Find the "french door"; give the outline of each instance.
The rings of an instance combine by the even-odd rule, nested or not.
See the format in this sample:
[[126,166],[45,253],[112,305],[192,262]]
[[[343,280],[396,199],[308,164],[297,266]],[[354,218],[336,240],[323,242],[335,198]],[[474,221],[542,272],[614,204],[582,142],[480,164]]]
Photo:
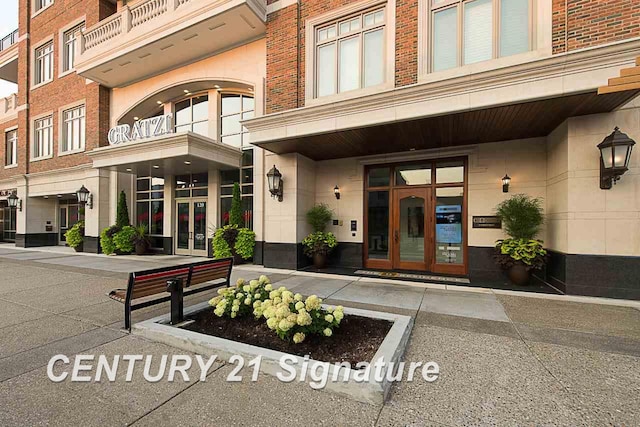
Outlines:
[[207,199],[192,199],[178,200],[176,203],[176,218],[175,243],[175,254],[207,257]]
[[394,269],[414,270],[425,271],[431,263],[428,247],[429,239],[430,199],[430,188],[409,188],[407,189],[397,189],[393,191],[393,214],[394,222],[393,226],[392,263]]

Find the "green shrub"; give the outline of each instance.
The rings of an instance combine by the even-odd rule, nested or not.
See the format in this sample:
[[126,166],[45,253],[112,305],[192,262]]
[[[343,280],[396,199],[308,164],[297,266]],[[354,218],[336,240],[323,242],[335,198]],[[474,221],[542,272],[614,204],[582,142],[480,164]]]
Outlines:
[[547,259],[547,251],[543,248],[542,241],[530,239],[505,239],[498,241],[495,248],[496,252],[494,258],[499,265],[504,269],[508,269],[515,265],[524,265],[529,270],[539,270],[543,268]]
[[79,221],[68,230],[65,234],[66,243],[71,247],[75,249],[83,244],[84,230],[84,221]]
[[330,232],[323,232],[319,231],[310,234],[302,240],[304,254],[312,258],[316,254],[329,254],[338,244],[336,237]]
[[241,195],[239,183],[235,182],[233,188],[231,209],[229,215],[229,225],[239,227],[242,225],[242,216]]
[[109,255],[114,254],[117,248],[113,240],[113,236],[121,229],[115,225],[111,226],[106,228],[101,231],[100,236],[100,243],[102,250],[103,254]]
[[534,239],[539,234],[541,227],[544,222],[544,214],[542,206],[542,199],[538,198],[533,198],[524,194],[517,194],[497,205],[496,213],[502,220],[505,231],[512,239],[522,239],[529,240]]
[[312,228],[314,232],[324,232],[328,223],[332,218],[334,214],[332,210],[325,204],[317,204],[309,210],[306,215],[307,222]]
[[134,248],[134,239],[136,235],[136,231],[133,227],[129,226],[125,226],[118,232],[113,236],[113,241],[117,249],[121,252],[127,254],[133,252]]
[[221,258],[227,258],[232,256],[231,246],[227,242],[224,237],[225,229],[231,226],[226,226],[219,228],[215,231],[214,236],[212,240],[213,252],[214,258],[218,259]]
[[150,241],[148,233],[148,228],[146,224],[142,224],[134,227],[133,226],[135,233],[132,241],[134,245],[142,244],[149,245]]
[[244,260],[248,260],[252,258],[254,254],[255,242],[255,232],[246,228],[241,228],[238,233],[235,244],[235,250],[237,254],[241,256]]
[[129,213],[126,199],[126,195],[124,191],[120,191],[119,197],[117,205],[116,226],[122,229],[126,226],[130,226],[129,217]]

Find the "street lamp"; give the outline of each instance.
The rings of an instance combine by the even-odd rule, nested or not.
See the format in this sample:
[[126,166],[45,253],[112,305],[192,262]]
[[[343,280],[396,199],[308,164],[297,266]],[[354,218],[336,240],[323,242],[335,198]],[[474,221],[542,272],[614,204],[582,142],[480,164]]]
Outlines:
[[282,176],[278,169],[274,165],[272,169],[267,173],[267,178],[268,182],[269,190],[273,198],[277,198],[281,203],[283,199],[283,185]]
[[339,200],[341,196],[340,193],[340,189],[338,185],[337,184],[334,188],[334,194],[337,200]]
[[618,127],[615,127],[614,131],[608,136],[597,146],[600,151],[600,189],[611,189],[612,187],[628,169],[630,158],[635,141],[620,131]]
[[18,198],[18,197],[15,192],[13,192],[7,197],[8,206],[12,208],[16,208],[20,211],[22,211],[22,200]]

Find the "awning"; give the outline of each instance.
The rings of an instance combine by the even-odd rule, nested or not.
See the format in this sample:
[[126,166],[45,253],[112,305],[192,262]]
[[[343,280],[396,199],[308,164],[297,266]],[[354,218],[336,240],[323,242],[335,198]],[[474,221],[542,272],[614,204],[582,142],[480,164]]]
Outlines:
[[171,175],[204,172],[211,166],[221,169],[240,168],[242,150],[191,132],[182,132],[142,140],[103,147],[92,150],[87,154],[93,159],[93,168],[106,168],[120,172],[132,173],[138,175]]

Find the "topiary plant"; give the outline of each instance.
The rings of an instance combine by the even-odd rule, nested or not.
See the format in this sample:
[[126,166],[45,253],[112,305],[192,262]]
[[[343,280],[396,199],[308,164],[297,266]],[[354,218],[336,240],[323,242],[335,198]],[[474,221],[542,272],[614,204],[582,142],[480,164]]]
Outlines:
[[104,229],[103,229],[100,235],[100,243],[102,250],[103,254],[110,255],[116,252],[117,247],[113,241],[113,237],[116,233],[120,231],[120,227],[113,225]]
[[254,254],[255,242],[255,232],[249,229],[245,228],[239,229],[235,244],[235,250],[237,254],[241,256],[244,260],[248,260],[252,258]]
[[68,230],[65,234],[66,243],[71,247],[75,249],[79,248],[83,245],[84,231],[84,222],[79,220],[72,228]]
[[541,227],[544,222],[544,214],[542,206],[542,199],[538,198],[533,198],[524,194],[517,194],[497,205],[496,213],[501,219],[506,232],[512,239],[522,239],[529,240],[534,239],[539,234]]
[[229,215],[229,225],[240,227],[242,224],[242,218],[241,195],[239,183],[235,182],[233,188],[231,209]]
[[332,210],[325,204],[317,204],[308,211],[306,215],[307,221],[312,228],[314,232],[324,232],[328,223],[332,218],[334,214]]
[[136,231],[133,227],[129,226],[125,226],[118,232],[113,236],[113,241],[117,249],[121,252],[127,254],[132,253],[135,247],[134,240],[136,236]]
[[121,229],[126,226],[130,226],[129,213],[126,199],[126,195],[124,191],[120,191],[118,202],[117,204],[116,225]]

